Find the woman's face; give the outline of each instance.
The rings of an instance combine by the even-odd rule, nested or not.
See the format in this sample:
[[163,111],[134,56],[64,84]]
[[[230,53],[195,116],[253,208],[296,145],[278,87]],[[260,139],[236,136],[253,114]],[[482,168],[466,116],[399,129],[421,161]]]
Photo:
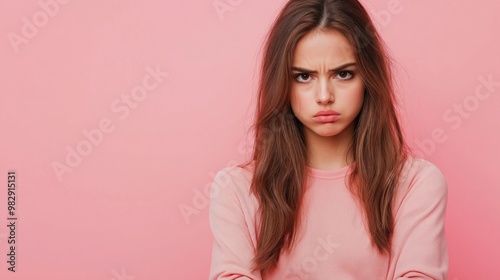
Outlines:
[[[291,87],[291,107],[294,114],[304,126],[307,137],[313,136],[334,137],[346,136],[351,137],[354,129],[354,120],[361,110],[364,94],[364,83],[357,70],[354,52],[347,38],[339,32],[334,30],[324,31],[317,29],[305,35],[297,44],[293,59],[293,75]],[[319,116],[321,110],[325,116]]]

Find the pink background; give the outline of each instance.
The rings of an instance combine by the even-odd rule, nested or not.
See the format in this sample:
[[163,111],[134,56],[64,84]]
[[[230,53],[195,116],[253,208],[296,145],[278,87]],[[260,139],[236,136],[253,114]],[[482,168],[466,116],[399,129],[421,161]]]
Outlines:
[[[0,108],[0,179],[0,279],[115,279],[207,279],[213,241],[208,222],[208,198],[204,191],[218,170],[248,158],[252,141],[246,133],[251,122],[261,54],[260,48],[268,27],[286,1],[282,0],[108,1],[1,1],[0,82],[2,86]],[[500,70],[499,1],[440,1],[373,0],[364,1],[396,61],[398,92],[401,96],[406,135],[421,156],[438,165],[448,180],[449,199],[446,225],[450,257],[450,279],[496,279],[500,271],[500,218],[499,188],[500,126],[498,110],[500,103]],[[6,255],[7,245],[7,172],[10,168],[17,170],[17,273],[7,271]],[[66,156],[77,149],[84,154],[78,162],[73,156],[72,166],[66,163]],[[59,179],[52,166],[57,163],[68,166]],[[152,80],[147,68],[165,73]],[[214,5],[226,6],[227,10],[218,13]],[[183,215],[180,209],[191,209],[191,216]],[[493,86],[485,86],[481,80],[493,80]],[[86,140],[89,133],[94,135],[94,144]],[[145,80],[150,90],[140,91]]]

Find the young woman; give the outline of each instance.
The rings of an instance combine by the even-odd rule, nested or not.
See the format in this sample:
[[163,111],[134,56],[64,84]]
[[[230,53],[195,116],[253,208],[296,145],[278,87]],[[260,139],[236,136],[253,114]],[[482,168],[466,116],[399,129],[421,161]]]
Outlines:
[[244,165],[224,168],[218,172],[213,182],[210,206],[210,224],[215,239],[209,279],[447,279],[448,259],[444,225],[447,196],[447,184],[440,170],[432,163],[414,157],[406,145],[396,111],[396,99],[392,88],[390,61],[379,37],[365,9],[355,0],[289,0],[275,22],[268,36],[263,60],[255,124],[255,144],[251,160]]

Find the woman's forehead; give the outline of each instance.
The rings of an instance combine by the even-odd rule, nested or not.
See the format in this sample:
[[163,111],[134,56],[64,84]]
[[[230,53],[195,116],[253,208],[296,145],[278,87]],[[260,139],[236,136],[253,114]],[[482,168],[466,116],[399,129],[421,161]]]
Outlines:
[[310,66],[308,67],[325,65],[333,67],[349,62],[355,62],[355,57],[353,49],[348,40],[342,33],[336,30],[321,30],[317,29],[310,32],[300,39],[295,49],[293,57],[293,62],[294,66],[303,67]]

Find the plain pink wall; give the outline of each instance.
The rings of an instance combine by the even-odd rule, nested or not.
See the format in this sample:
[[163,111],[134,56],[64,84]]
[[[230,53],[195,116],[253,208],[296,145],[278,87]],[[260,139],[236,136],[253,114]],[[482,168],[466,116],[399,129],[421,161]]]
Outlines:
[[[2,86],[0,108],[0,166],[2,185],[6,186],[7,170],[17,169],[17,273],[7,272],[6,189],[0,190],[0,279],[101,279],[106,280],[207,279],[210,264],[212,237],[208,223],[207,197],[203,192],[219,169],[248,158],[251,141],[245,133],[251,122],[261,53],[260,48],[268,27],[286,0],[108,1],[32,0],[28,1],[1,1],[0,82]],[[500,2],[381,0],[364,1],[396,61],[398,91],[401,95],[406,135],[421,156],[437,164],[449,182],[449,204],[446,224],[450,256],[450,279],[495,279],[500,272],[500,218],[498,168],[500,129],[498,109],[500,105],[500,39],[498,35]],[[180,209],[192,211],[190,216],[182,215]],[[93,135],[93,144],[85,135]]]

